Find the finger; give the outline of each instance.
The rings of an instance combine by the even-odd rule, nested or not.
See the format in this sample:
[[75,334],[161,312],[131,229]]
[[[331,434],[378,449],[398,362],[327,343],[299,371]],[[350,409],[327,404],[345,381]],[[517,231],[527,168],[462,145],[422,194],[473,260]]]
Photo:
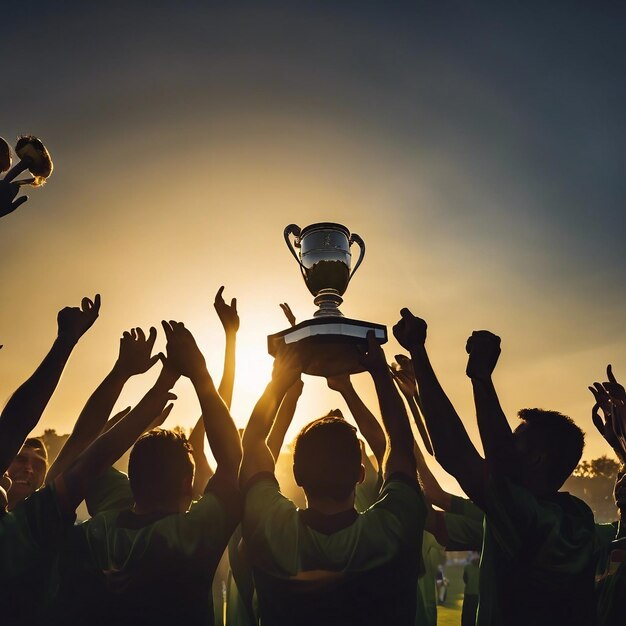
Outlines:
[[610,382],[614,384],[618,384],[613,374],[612,370],[612,366],[610,363],[607,367],[607,376]]
[[163,410],[161,415],[163,419],[163,421],[165,421],[171,412],[175,404],[171,403],[167,404]]
[[177,398],[177,396],[173,393],[172,392],[168,392],[166,396],[167,400],[176,400]]
[[472,336],[467,340],[465,349],[467,354],[470,354],[472,349],[473,341],[472,343],[473,336]]
[[400,314],[403,320],[410,320],[414,317],[410,310],[406,307],[401,309]]
[[157,336],[157,332],[156,328],[152,326],[149,330],[149,337],[148,335],[147,343],[151,351],[154,344]]
[[136,341],[137,339],[137,328],[132,328],[130,332],[133,341]]
[[11,210],[13,211],[15,210],[29,199],[28,196],[22,196],[18,198],[13,202]]
[[604,423],[598,412],[599,404],[596,403],[592,410],[592,420],[595,426],[602,436],[604,437]]
[[129,331],[124,331],[122,336],[122,340],[126,339],[127,340],[131,340],[132,338],[132,337]]
[[225,287],[221,285],[216,294],[215,299],[215,303],[217,303],[219,301],[223,302],[223,294],[222,296]]
[[163,319],[161,323],[164,330],[166,337],[167,340],[169,341],[172,335],[172,328],[168,322],[164,320]]
[[146,339],[146,337],[144,331],[139,327],[136,328],[137,339],[143,343],[145,343]]
[[232,298],[231,301],[231,305],[230,305],[233,310],[236,311],[237,303],[237,298]]
[[93,306],[92,302],[89,298],[85,297],[81,299],[81,309],[84,313],[85,312]]
[[99,293],[98,293],[94,295],[93,306],[95,314],[99,313],[100,308],[101,304],[101,297]]

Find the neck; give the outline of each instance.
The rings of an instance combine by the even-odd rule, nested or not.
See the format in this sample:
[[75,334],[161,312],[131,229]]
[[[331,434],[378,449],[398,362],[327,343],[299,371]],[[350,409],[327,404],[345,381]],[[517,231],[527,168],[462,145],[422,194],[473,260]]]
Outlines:
[[340,501],[328,498],[316,498],[307,496],[307,507],[325,515],[332,515],[353,509],[355,497],[354,492],[347,498]]

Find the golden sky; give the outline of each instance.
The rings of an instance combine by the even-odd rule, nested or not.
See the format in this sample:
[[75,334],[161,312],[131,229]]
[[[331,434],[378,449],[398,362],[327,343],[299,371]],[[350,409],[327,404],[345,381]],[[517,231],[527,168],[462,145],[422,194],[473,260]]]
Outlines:
[[[538,406],[569,413],[587,432],[586,458],[608,452],[590,421],[591,395],[586,389],[612,362],[616,376],[626,379],[624,259],[620,251],[620,181],[606,137],[606,121],[624,114],[591,98],[599,70],[621,76],[621,67],[603,64],[591,40],[585,65],[537,46],[527,52],[526,38],[551,31],[549,22],[481,15],[481,28],[497,37],[461,44],[480,18],[465,13],[452,23],[422,10],[382,15],[375,9],[286,10],[229,9],[192,3],[184,11],[127,9],[122,22],[116,7],[80,8],[66,14],[49,11],[34,25],[16,14],[7,46],[29,29],[32,35],[24,64],[46,54],[48,69],[37,80],[46,108],[35,102],[33,87],[19,67],[8,68],[6,78],[22,96],[0,103],[1,134],[10,140],[21,132],[34,132],[48,144],[56,169],[45,188],[29,191],[30,202],[0,222],[0,344],[0,398],[5,399],[31,373],[54,339],[56,311],[98,291],[102,296],[101,318],[78,346],[39,427],[68,432],[84,402],[115,361],[120,333],[133,326],[158,326],[161,319],[182,320],[197,336],[216,382],[220,382],[224,338],[211,301],[222,283],[226,298],[237,297],[241,319],[233,417],[243,427],[272,369],[265,336],[287,327],[278,303],[288,301],[300,321],[312,315],[315,307],[281,235],[285,225],[332,221],[344,224],[366,241],[366,258],[346,293],[342,311],[348,316],[393,325],[404,305],[429,322],[429,347],[434,366],[474,439],[478,441],[470,384],[465,375],[465,341],[473,329],[489,329],[503,337],[503,353],[494,379],[512,424],[518,408]],[[344,403],[320,379],[308,379],[289,437],[306,421]],[[180,383],[170,424],[193,425],[199,411],[191,386]],[[135,403],[153,375],[131,382],[117,406]],[[371,381],[363,374],[353,381],[370,407],[377,409]],[[589,16],[565,24],[564,42]],[[92,50],[88,60],[75,52],[82,44]],[[389,359],[399,350],[393,338],[386,348]],[[610,23],[597,15],[599,34]]]

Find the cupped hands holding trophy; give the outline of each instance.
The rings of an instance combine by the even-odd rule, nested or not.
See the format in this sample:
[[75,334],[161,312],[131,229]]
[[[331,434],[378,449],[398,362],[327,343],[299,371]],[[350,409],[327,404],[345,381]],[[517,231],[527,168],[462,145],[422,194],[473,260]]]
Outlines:
[[[53,164],[49,153],[45,146],[37,137],[28,135],[19,137],[15,147],[15,152],[19,160],[12,168],[12,151],[8,143],[0,136],[0,173],[7,172],[4,179],[0,180],[0,218],[14,211],[22,204],[28,200],[28,196],[22,196],[16,198],[21,186],[27,185],[35,187],[42,186],[53,171]],[[15,180],[24,170],[28,170],[33,176],[23,179]]]

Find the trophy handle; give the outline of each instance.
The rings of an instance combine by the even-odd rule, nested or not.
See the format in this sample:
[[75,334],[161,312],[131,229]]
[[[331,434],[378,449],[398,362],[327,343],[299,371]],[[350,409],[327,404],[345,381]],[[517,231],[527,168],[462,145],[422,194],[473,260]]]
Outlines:
[[352,233],[349,242],[350,247],[354,242],[359,246],[360,250],[360,254],[358,260],[349,277],[348,282],[350,282],[363,260],[365,252],[365,245],[363,240],[358,234]]
[[[298,263],[303,277],[305,276],[305,270],[300,259],[295,251],[294,246],[298,248],[301,247],[297,239],[300,237],[301,231],[300,227],[295,224],[291,224],[284,228],[284,238],[288,248]],[[296,239],[293,244],[290,239],[290,235],[294,235]]]

